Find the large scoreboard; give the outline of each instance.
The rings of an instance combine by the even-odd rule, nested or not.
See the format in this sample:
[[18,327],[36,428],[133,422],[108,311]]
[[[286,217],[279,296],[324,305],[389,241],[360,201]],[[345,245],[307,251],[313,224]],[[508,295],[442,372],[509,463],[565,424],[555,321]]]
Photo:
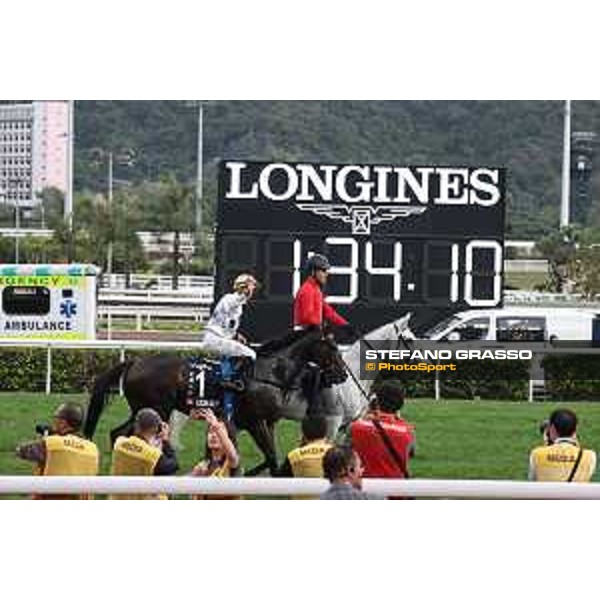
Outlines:
[[471,308],[498,307],[502,304],[505,170],[489,167],[412,166],[244,162],[231,160],[220,163],[216,239],[216,299],[231,288],[232,281],[239,272],[252,272],[263,284],[255,300],[246,308],[243,327],[256,341],[278,336],[291,327],[293,298],[304,277],[303,266],[312,253],[326,254],[333,265],[326,290],[328,301],[363,333],[411,311],[414,315],[411,326],[420,331],[451,313]]

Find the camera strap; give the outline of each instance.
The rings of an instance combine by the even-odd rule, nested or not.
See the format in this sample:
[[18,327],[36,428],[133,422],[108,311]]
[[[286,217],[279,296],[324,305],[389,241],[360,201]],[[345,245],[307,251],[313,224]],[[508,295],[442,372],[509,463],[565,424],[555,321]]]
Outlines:
[[405,464],[400,457],[396,449],[393,445],[387,433],[383,427],[380,421],[376,419],[372,419],[373,423],[389,453],[392,457],[397,466],[400,470],[405,479],[411,478]]
[[577,457],[569,476],[567,480],[567,482],[572,482],[580,463],[584,451],[583,447],[580,447]]

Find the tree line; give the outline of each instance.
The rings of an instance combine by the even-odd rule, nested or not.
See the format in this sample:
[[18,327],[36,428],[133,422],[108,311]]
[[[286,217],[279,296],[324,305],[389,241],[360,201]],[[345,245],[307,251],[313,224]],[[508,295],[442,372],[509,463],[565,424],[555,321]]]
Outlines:
[[[111,203],[106,194],[83,191],[74,194],[73,227],[69,227],[64,214],[64,194],[57,189],[47,188],[40,195],[40,203],[29,220],[39,225],[43,217],[45,227],[54,231],[51,237],[25,236],[19,243],[19,258],[21,263],[61,263],[68,262],[91,263],[100,266],[103,270],[128,274],[150,270],[172,275],[174,288],[181,274],[213,274],[213,244],[209,229],[204,229],[195,235],[196,254],[192,257],[183,254],[181,250],[181,234],[194,231],[195,187],[182,182],[172,173],[155,182],[143,182],[139,185],[117,186]],[[151,269],[139,238],[137,231],[151,231],[159,234],[170,233],[171,247],[170,256]],[[0,261],[11,264],[15,258],[15,239],[7,237],[0,237]],[[0,223],[11,228],[14,224],[14,208],[4,205],[0,209]]]
[[[199,252],[189,261],[178,251],[179,232],[194,231],[194,188],[196,175],[198,110],[183,101],[84,101],[75,103],[75,166],[74,235],[70,237],[62,216],[62,196],[55,190],[44,190],[43,214],[33,217],[56,231],[52,239],[28,238],[21,243],[21,262],[60,262],[70,257],[107,267],[107,245],[113,246],[113,271],[129,272],[149,269],[135,231],[174,232],[172,257],[157,266],[164,273],[211,273],[213,266],[212,230],[217,199],[217,165],[223,159],[352,162],[422,165],[486,165],[507,167],[507,237],[511,239],[534,239],[552,267],[545,289],[563,289],[570,279],[585,293],[600,288],[600,273],[593,275],[598,256],[595,242],[600,240],[599,168],[592,171],[589,204],[581,210],[579,226],[567,233],[558,230],[561,186],[563,106],[562,101],[215,101],[204,103],[204,131],[203,230],[195,239]],[[600,132],[600,102],[579,101],[572,104],[572,130]],[[14,257],[14,240],[0,237],[0,259],[10,263]],[[114,154],[114,200],[108,205],[108,152]],[[14,224],[14,211],[6,206],[0,209],[0,221],[8,226]]]
[[[560,208],[564,105],[562,101],[213,101],[204,103],[204,209],[208,216],[213,215],[217,192],[217,164],[223,159],[380,163],[415,165],[487,165],[507,168],[507,234],[513,239],[536,239],[557,229]],[[99,160],[97,150],[135,153],[135,160],[115,166],[115,177],[134,184],[157,180],[167,172],[173,172],[181,182],[193,182],[196,172],[198,111],[188,103],[176,101],[83,101],[75,104],[76,153],[75,185],[78,190],[106,191],[106,161]],[[572,131],[600,132],[600,101],[577,101],[572,104]],[[591,200],[582,213],[582,226],[600,227],[600,205],[596,192],[600,183],[600,169],[595,169],[590,182]]]

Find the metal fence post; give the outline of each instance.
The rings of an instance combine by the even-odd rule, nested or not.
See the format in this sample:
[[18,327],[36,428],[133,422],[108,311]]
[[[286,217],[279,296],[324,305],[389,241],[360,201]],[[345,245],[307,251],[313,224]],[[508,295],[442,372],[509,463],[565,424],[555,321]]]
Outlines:
[[528,397],[528,402],[533,402],[533,390],[534,386],[533,381],[532,379],[529,380]]
[[47,346],[46,375],[45,390],[46,395],[52,394],[51,393],[52,366],[52,361],[51,346],[49,343]]
[[[123,386],[123,374],[119,379],[119,394],[121,397],[124,395]],[[124,362],[125,360],[125,347],[121,345],[120,350],[120,362]]]

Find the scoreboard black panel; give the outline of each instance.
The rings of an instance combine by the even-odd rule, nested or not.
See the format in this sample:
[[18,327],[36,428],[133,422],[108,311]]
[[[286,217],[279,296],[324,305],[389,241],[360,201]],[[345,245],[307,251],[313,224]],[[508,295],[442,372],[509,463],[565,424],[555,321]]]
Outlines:
[[241,272],[253,272],[263,287],[245,311],[243,327],[256,341],[278,336],[292,326],[292,300],[304,277],[303,267],[310,253],[324,253],[333,265],[326,290],[328,301],[363,333],[412,311],[411,327],[420,331],[451,313],[471,308],[498,307],[502,304],[505,170],[487,167],[431,167],[380,165],[345,165],[225,161],[220,164],[216,240],[216,300],[230,289],[234,277]]

